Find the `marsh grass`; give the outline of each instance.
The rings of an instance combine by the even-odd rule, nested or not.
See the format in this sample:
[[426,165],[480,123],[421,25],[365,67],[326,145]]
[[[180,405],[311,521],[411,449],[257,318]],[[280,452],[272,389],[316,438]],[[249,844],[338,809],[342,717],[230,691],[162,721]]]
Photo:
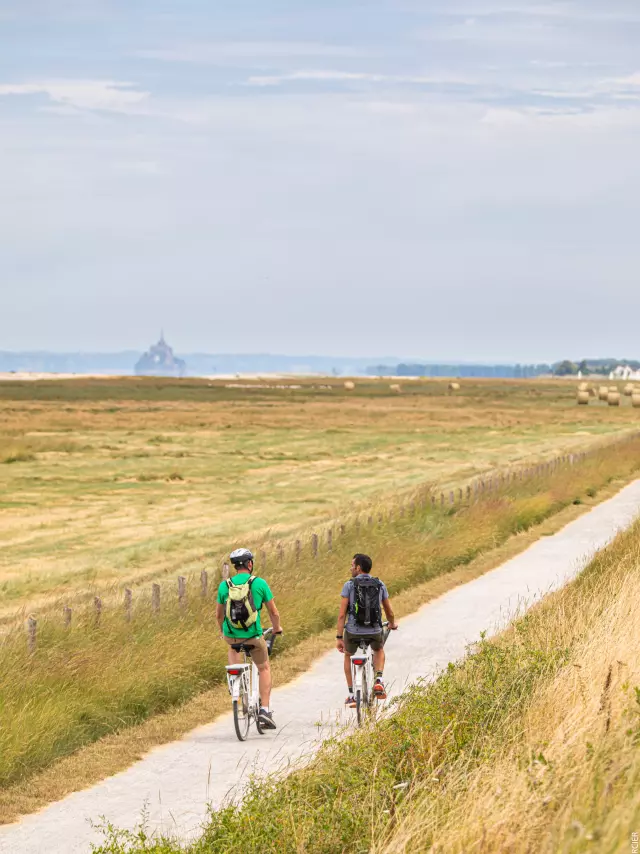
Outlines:
[[310,764],[288,775],[253,780],[241,806],[231,806],[212,812],[201,839],[190,844],[151,838],[143,827],[134,835],[107,826],[101,854],[149,853],[228,854],[240,850],[249,854],[403,854],[407,852],[537,852],[628,851],[640,817],[640,615],[636,606],[640,592],[640,522],[596,557],[574,582],[546,598],[495,639],[480,638],[460,665],[450,665],[433,683],[415,684],[397,703],[397,712],[346,739],[328,741]]
[[[73,590],[86,595],[95,592],[93,585],[125,584],[201,568],[203,554],[220,562],[235,540],[290,539],[304,526],[317,526],[430,482],[445,488],[485,471],[569,452],[637,427],[638,412],[627,401],[614,411],[605,405],[576,406],[571,384],[556,382],[468,381],[455,396],[448,393],[445,381],[406,381],[401,395],[392,394],[386,381],[358,379],[353,393],[327,378],[230,383],[225,381],[110,378],[0,383],[0,458],[18,455],[15,465],[0,465],[0,620],[12,614],[18,601],[32,611]],[[128,560],[132,550],[139,556],[135,563]]]
[[[39,616],[36,653],[28,654],[23,628],[7,632],[0,647],[0,694],[4,726],[0,730],[0,784],[7,786],[25,779],[63,756],[110,733],[118,732],[179,705],[223,679],[225,649],[217,643],[214,619],[214,593],[219,576],[213,574],[208,599],[199,597],[198,577],[189,578],[187,605],[178,607],[175,585],[163,585],[160,614],[152,615],[148,589],[135,590],[133,620],[127,622],[117,589],[105,601],[99,624],[91,607],[75,606],[70,630],[62,625],[62,605]],[[398,505],[377,507],[373,519],[383,518],[383,523],[347,527],[343,536],[336,531],[332,553],[324,548],[315,560],[307,537],[298,561],[292,548],[284,549],[282,561],[277,562],[273,551],[267,553],[267,567],[257,567],[274,589],[286,632],[280,651],[286,651],[335,624],[336,598],[352,554],[364,548],[374,556],[375,568],[394,595],[456,569],[573,503],[575,498],[616,478],[629,479],[640,462],[640,438],[603,448],[577,465],[526,481],[516,481],[476,503],[445,508],[417,505],[414,513],[401,516]],[[309,600],[309,577],[322,579]],[[302,612],[300,600],[312,603]]]

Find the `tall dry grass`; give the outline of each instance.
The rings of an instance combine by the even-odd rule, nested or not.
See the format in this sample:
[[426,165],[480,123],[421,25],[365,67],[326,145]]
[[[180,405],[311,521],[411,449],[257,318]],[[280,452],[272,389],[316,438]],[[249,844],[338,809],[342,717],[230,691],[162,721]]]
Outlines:
[[[188,604],[180,609],[174,589],[164,588],[160,616],[153,617],[148,599],[137,595],[133,619],[128,623],[120,603],[104,608],[99,625],[95,625],[92,609],[76,609],[70,630],[63,626],[61,610],[47,613],[39,621],[36,653],[29,654],[23,630],[6,633],[0,646],[0,694],[3,706],[3,726],[0,730],[0,784],[7,785],[23,779],[79,747],[173,707],[223,679],[226,649],[217,642],[213,610],[214,584],[206,601],[200,598],[195,583],[188,588]],[[412,515],[386,514],[383,525],[352,527],[334,541],[333,551],[313,560],[308,541],[298,563],[290,550],[282,563],[268,565],[266,575],[274,591],[286,633],[283,651],[335,624],[337,597],[353,552],[365,550],[373,555],[375,570],[385,579],[392,595],[453,570],[508,539],[513,534],[526,529],[617,477],[628,479],[639,465],[640,438],[601,450],[575,467],[566,466],[552,474],[521,482],[517,481],[474,504],[441,508],[421,507]],[[309,567],[314,566],[313,578],[322,577],[309,600]],[[301,610],[300,601],[311,602]]]

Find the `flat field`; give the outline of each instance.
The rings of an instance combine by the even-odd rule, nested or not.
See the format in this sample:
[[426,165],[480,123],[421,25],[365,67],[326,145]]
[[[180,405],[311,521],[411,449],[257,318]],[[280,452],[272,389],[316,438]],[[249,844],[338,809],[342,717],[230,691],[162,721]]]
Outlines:
[[464,381],[460,391],[451,393],[445,380],[406,380],[400,394],[391,390],[389,380],[358,380],[350,392],[339,379],[183,380],[140,378],[89,379],[0,382],[0,617],[65,596],[198,568],[221,559],[236,544],[288,536],[426,482],[448,485],[487,469],[579,448],[639,425],[640,415],[625,398],[620,409],[592,401],[588,407],[575,405],[575,383],[564,381]]

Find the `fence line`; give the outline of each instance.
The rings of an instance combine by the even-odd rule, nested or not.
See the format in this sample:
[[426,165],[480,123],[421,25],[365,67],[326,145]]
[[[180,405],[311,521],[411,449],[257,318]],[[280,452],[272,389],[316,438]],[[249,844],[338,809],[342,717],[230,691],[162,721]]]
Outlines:
[[[413,495],[408,505],[409,517],[414,519],[417,505],[425,510],[428,506],[432,512],[466,504],[471,505],[512,484],[520,483],[540,477],[550,477],[563,466],[573,467],[595,454],[640,438],[640,430],[615,441],[599,443],[588,450],[554,457],[532,466],[520,466],[477,476],[455,489],[448,490],[448,497],[443,490],[438,497],[431,484],[425,484]],[[345,522],[333,522],[325,529],[327,554],[333,553],[336,528],[342,538],[349,528]],[[37,645],[37,618],[32,614],[27,621],[27,643],[29,652],[35,652]],[[180,610],[187,608],[187,577],[180,575],[177,580],[177,599]],[[161,608],[161,585],[155,581],[151,586],[151,615],[159,615]],[[125,587],[124,594],[124,615],[127,622],[131,622],[133,615],[133,590]],[[93,598],[93,623],[96,628],[100,626],[104,604],[99,596]],[[200,574],[200,599],[207,601],[209,593],[209,573],[204,568]],[[367,515],[367,528],[382,526],[385,522],[385,513],[380,510]],[[314,560],[318,558],[321,540],[318,532],[312,532],[310,538],[311,553]],[[279,540],[275,545],[275,559],[281,563],[285,560],[285,554],[290,550]],[[297,564],[301,559],[304,542],[298,537],[293,544],[293,558]],[[73,609],[66,604],[63,610],[64,627],[71,628]],[[396,507],[400,521],[406,517],[406,507],[402,497]],[[267,566],[267,547],[260,549],[259,554],[262,570]],[[356,514],[353,518],[353,531],[358,536],[361,528],[360,516]],[[229,565],[224,561],[220,574],[222,579],[229,579]],[[389,506],[387,513],[387,524],[393,523],[395,506]]]

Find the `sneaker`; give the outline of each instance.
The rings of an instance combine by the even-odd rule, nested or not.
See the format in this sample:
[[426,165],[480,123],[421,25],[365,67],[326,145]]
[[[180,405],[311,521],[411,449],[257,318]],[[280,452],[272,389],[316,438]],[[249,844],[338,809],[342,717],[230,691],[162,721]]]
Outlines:
[[374,685],[373,692],[374,690],[374,695],[377,700],[383,700],[387,698],[386,690],[384,684],[381,679],[377,679]]
[[356,708],[357,704],[356,699],[354,695],[350,694],[346,699],[345,702],[345,706],[351,708]]
[[276,724],[273,718],[273,712],[267,712],[264,708],[260,708],[258,719],[261,726],[265,729],[276,729]]

